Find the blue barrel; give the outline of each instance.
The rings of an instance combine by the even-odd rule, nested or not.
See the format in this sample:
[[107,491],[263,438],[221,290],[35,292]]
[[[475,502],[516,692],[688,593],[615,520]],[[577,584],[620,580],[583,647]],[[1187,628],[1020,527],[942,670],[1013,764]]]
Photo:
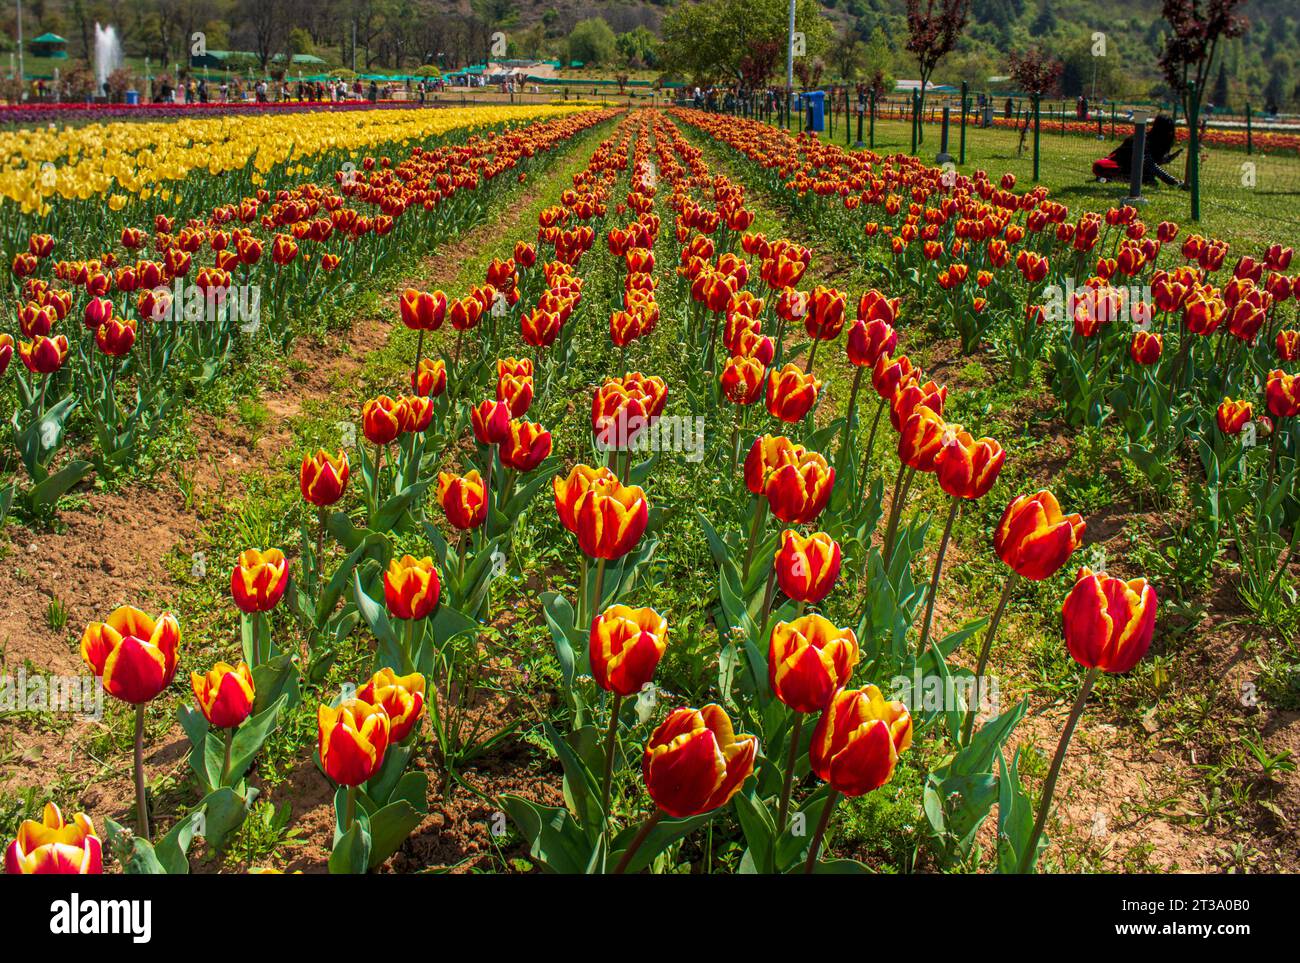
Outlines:
[[132,89],[125,91],[125,103],[128,105],[139,105],[139,91]]
[[803,95],[806,113],[806,120],[805,129],[822,132],[825,128],[824,116],[825,104],[825,92],[820,90],[806,91]]

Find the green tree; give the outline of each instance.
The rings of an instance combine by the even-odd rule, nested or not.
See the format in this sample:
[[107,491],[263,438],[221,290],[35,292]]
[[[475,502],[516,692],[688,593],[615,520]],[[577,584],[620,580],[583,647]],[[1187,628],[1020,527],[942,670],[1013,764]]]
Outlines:
[[617,35],[616,42],[619,53],[629,66],[654,66],[657,60],[658,39],[646,26],[638,26],[633,30]]
[[[704,0],[698,3],[678,3],[665,17],[662,24],[661,67],[667,72],[705,82],[741,83],[752,88],[766,84],[784,64],[788,40],[788,3],[784,0]],[[796,0],[796,31],[804,35],[804,57],[814,59],[826,52],[833,29],[816,0]]]
[[593,17],[581,21],[576,24],[568,39],[568,56],[571,61],[578,61],[588,66],[612,63],[615,59],[618,53],[615,35],[609,25],[603,18]]

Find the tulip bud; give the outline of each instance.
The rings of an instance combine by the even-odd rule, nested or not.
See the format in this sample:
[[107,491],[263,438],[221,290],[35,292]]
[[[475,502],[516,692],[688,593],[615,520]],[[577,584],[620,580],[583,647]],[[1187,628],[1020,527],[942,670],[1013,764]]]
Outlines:
[[438,479],[437,498],[451,524],[462,531],[475,528],[483,523],[487,516],[487,491],[478,470],[472,470],[463,477],[441,471]]
[[999,444],[991,438],[982,438],[975,442],[965,431],[953,431],[946,439],[935,458],[936,476],[942,490],[951,496],[967,499],[982,498],[993,486],[1005,460],[1005,453]]
[[500,444],[508,439],[509,425],[512,415],[510,407],[505,401],[482,401],[471,410],[471,421],[474,434],[479,443],[485,445]]
[[557,477],[552,479],[552,486],[557,513],[563,525],[571,532],[576,534],[577,530],[576,509],[578,501],[591,487],[603,487],[618,483],[617,476],[606,467],[593,468],[584,464],[579,464],[572,469],[567,477],[562,479]]
[[314,456],[304,456],[300,472],[300,486],[303,497],[308,502],[321,508],[331,506],[340,499],[346,488],[350,473],[349,462],[345,452],[341,450],[334,457],[323,449],[319,449]]
[[1145,654],[1151,642],[1156,618],[1157,601],[1154,589],[1142,578],[1126,581],[1082,567],[1062,609],[1064,636],[1071,656],[1082,666],[1117,674],[1129,671]]
[[387,445],[396,439],[401,432],[404,415],[401,409],[401,403],[384,394],[365,403],[362,412],[363,434],[373,444],[379,446]]
[[417,559],[408,554],[401,557],[392,559],[383,575],[385,599],[388,610],[393,617],[410,620],[424,619],[432,613],[437,605],[440,592],[440,580],[431,556]]
[[171,683],[176,671],[180,638],[180,628],[174,616],[165,613],[156,620],[139,610],[129,606],[121,606],[112,613],[105,622],[88,624],[81,642],[81,656],[102,680],[105,691],[117,699],[136,705],[151,701]]
[[439,397],[445,392],[447,381],[445,362],[441,359],[433,359],[425,358],[420,361],[419,369],[411,374],[411,387],[415,394],[422,397]]
[[499,451],[502,464],[519,472],[527,472],[533,470],[552,452],[552,438],[550,433],[534,422],[513,419],[508,425],[508,437],[500,444]]
[[766,405],[769,413],[780,420],[790,423],[796,423],[802,420],[816,402],[822,382],[810,374],[805,373],[792,363],[787,363],[782,369],[771,371],[767,380]]
[[805,538],[792,530],[785,530],[782,535],[781,545],[775,557],[777,581],[782,591],[791,599],[811,604],[820,603],[832,589],[840,572],[842,557],[840,546],[825,532],[815,533]]
[[1226,435],[1235,436],[1239,434],[1246,424],[1254,418],[1253,404],[1248,401],[1237,401],[1225,397],[1218,407],[1216,414],[1217,423],[1220,431]]
[[1266,378],[1265,392],[1268,409],[1275,418],[1289,418],[1300,414],[1300,376],[1291,375],[1279,369],[1270,372]]
[[643,490],[636,486],[625,486],[614,482],[606,485],[589,488],[576,502],[573,509],[575,528],[581,550],[591,558],[612,560],[623,557],[638,543],[648,523],[648,502]]
[[336,708],[321,704],[318,708],[318,748],[321,765],[327,776],[340,785],[357,786],[369,780],[381,767],[391,737],[391,721],[384,708],[358,699],[344,700]]
[[256,549],[246,550],[240,554],[231,575],[231,593],[238,608],[245,613],[267,612],[276,607],[288,584],[289,570],[287,560],[281,551],[273,548],[263,552]]
[[1002,561],[1023,577],[1037,582],[1055,574],[1079,545],[1085,529],[1085,522],[1079,514],[1063,515],[1057,500],[1051,492],[1042,490],[1034,494],[1018,496],[1008,504],[994,534],[994,547]]
[[589,639],[589,654],[593,677],[601,688],[625,697],[636,694],[650,681],[666,647],[668,626],[666,620],[651,608],[634,609],[624,605],[612,605],[592,621]]
[[711,704],[699,709],[681,708],[671,712],[650,737],[643,756],[642,771],[648,793],[657,806],[671,817],[685,818],[714,810],[728,803],[752,772],[758,749],[757,736],[736,736],[730,720],[722,708]]
[[200,711],[211,726],[221,729],[233,729],[241,725],[251,714],[254,703],[255,693],[253,676],[248,666],[242,660],[235,668],[224,662],[219,662],[205,675],[191,673],[191,685]]
[[16,838],[5,851],[5,872],[10,875],[59,874],[71,875],[96,875],[102,873],[102,844],[89,817],[82,813],[75,814],[71,822],[65,822],[59,809],[53,802],[45,804],[42,821],[25,820],[20,824]]
[[859,796],[885,785],[892,776],[899,754],[911,746],[912,721],[906,707],[900,701],[886,701],[876,686],[868,685],[860,690],[842,689],[837,692],[823,711],[814,731],[810,751],[812,771],[836,791],[846,796]]
[[383,708],[390,720],[390,744],[402,743],[417,727],[425,706],[426,680],[420,672],[398,677],[393,669],[384,666],[357,692],[357,698],[365,703]]
[[859,647],[855,633],[849,628],[840,629],[819,614],[809,614],[789,622],[778,622],[770,636],[768,661],[769,681],[773,694],[783,703],[798,712],[807,713],[824,709],[837,690],[847,683],[859,658]]
[[821,454],[800,448],[796,456],[775,468],[768,477],[764,491],[773,514],[786,524],[801,524],[813,522],[829,502],[835,478],[835,473]]

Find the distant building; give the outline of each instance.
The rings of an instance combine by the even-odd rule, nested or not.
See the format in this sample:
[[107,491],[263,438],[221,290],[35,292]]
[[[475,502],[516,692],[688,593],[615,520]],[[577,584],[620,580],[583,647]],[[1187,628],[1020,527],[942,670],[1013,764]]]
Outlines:
[[[190,57],[190,67],[198,69],[225,70],[231,60],[240,61],[251,60],[255,62],[259,60],[258,54],[247,51],[210,50],[203,55],[195,55]],[[294,67],[319,69],[327,66],[327,62],[318,56],[307,54],[295,54],[290,57],[290,64]],[[284,66],[284,54],[276,54],[271,59],[271,65]]]
[[51,32],[47,32],[31,40],[28,48],[32,57],[44,59],[67,59],[68,55],[66,51],[67,40]]

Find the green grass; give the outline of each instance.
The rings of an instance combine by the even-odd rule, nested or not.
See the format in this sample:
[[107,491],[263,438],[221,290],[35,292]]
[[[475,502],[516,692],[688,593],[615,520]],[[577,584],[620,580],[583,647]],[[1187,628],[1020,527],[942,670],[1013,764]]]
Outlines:
[[[1178,222],[1184,229],[1232,241],[1235,253],[1258,252],[1272,242],[1290,243],[1300,228],[1300,156],[1246,154],[1242,151],[1220,148],[1204,151],[1201,172],[1201,221],[1194,225],[1190,218],[1190,194],[1158,184],[1143,189],[1148,200],[1140,215],[1150,227],[1165,219]],[[1097,183],[1091,173],[1092,161],[1112,151],[1131,129],[1117,124],[1117,136],[1102,140],[1054,131],[1045,120],[1040,138],[1040,182],[1051,190],[1051,196],[1073,210],[1103,210],[1119,204],[1129,193],[1127,184]],[[982,129],[967,125],[966,163],[955,165],[964,174],[983,168],[996,183],[1005,171],[1016,175],[1018,192],[1033,186],[1032,130],[1026,138],[1024,153],[1018,152],[1019,132],[1001,128]],[[911,125],[906,121],[878,120],[875,126],[875,151],[883,154],[911,152]],[[932,163],[940,146],[940,127],[927,123],[919,156]],[[1255,187],[1242,186],[1243,164],[1254,164]],[[955,160],[959,153],[959,130],[954,122],[948,147]],[[821,136],[843,146],[844,128],[838,125],[833,136],[826,130]],[[1169,167],[1176,176],[1182,176],[1182,156]]]

